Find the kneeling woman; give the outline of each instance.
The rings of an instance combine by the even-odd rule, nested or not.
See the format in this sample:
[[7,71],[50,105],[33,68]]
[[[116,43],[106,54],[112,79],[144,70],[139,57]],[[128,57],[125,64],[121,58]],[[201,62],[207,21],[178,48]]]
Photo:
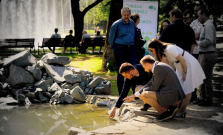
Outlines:
[[148,45],[148,47],[152,54],[158,62],[159,61],[164,62],[168,64],[173,63],[174,63],[174,67],[176,68],[176,73],[183,89],[186,96],[186,97],[183,101],[180,107],[180,112],[176,115],[180,117],[185,117],[186,113],[185,109],[189,103],[192,95],[192,93],[196,87],[200,86],[205,78],[205,75],[198,61],[190,54],[179,47],[173,44],[161,42],[160,40],[156,39],[152,39]]

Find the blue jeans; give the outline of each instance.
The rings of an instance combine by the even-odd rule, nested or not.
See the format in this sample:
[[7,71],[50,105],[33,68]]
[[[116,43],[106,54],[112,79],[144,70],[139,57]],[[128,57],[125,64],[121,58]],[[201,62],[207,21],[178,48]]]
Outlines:
[[[136,46],[129,46],[114,44],[114,53],[117,66],[118,72],[119,70],[119,69],[122,63],[127,62],[133,64],[131,65],[136,65],[137,61],[136,48],[137,50]],[[120,95],[123,87],[124,81],[124,77],[122,75],[118,73],[117,76],[117,83],[119,95]]]

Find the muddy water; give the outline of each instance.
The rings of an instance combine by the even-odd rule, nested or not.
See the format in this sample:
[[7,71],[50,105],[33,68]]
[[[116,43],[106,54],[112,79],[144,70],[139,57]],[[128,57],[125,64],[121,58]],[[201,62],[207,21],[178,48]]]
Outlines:
[[102,127],[115,124],[115,121],[109,120],[107,112],[109,108],[100,108],[90,104],[72,105],[57,105],[55,106],[47,104],[43,104],[39,105],[32,105],[28,107],[22,106],[7,110],[0,110],[0,135],[64,135],[68,134],[68,128],[73,127],[80,128],[86,130],[93,130]]

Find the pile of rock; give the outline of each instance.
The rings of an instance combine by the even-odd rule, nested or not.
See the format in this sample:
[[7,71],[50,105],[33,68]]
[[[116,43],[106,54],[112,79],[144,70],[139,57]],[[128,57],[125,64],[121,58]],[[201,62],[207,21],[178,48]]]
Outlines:
[[22,52],[4,59],[0,63],[0,97],[5,97],[10,95],[16,99],[21,103],[25,103],[25,99],[29,99],[30,102],[35,103],[44,103],[49,102],[53,104],[66,103],[84,103],[86,100],[86,95],[111,95],[111,86],[110,82],[106,80],[101,77],[96,77],[94,78],[92,73],[88,71],[79,69],[74,67],[64,66],[70,63],[69,57],[60,56],[50,53],[46,54],[39,61],[28,51],[24,51]]

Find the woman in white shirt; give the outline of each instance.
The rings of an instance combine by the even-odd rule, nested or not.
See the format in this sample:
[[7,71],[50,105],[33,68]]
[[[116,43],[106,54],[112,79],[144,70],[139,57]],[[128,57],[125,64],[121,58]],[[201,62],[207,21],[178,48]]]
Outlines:
[[185,110],[190,101],[192,94],[192,93],[196,87],[200,86],[205,78],[205,75],[198,61],[191,54],[179,47],[173,44],[161,42],[160,40],[156,39],[152,39],[150,43],[149,41],[148,47],[150,51],[157,61],[168,63],[166,64],[173,63],[176,70],[176,73],[183,89],[186,96],[186,97],[183,101],[180,107],[179,113],[176,115],[180,117],[184,117],[186,116],[186,112]]

